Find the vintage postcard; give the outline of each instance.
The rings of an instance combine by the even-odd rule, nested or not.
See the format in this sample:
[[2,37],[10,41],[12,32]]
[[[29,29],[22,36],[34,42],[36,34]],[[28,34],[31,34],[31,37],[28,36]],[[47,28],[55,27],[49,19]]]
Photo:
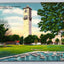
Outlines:
[[21,62],[26,61],[31,62],[38,61],[42,62],[46,61],[44,62],[50,61],[48,62],[53,61],[53,62],[60,61],[64,61],[64,3],[62,2],[49,2],[43,3],[45,2],[31,3],[28,2],[24,3],[19,2],[17,3],[0,3],[0,62]]

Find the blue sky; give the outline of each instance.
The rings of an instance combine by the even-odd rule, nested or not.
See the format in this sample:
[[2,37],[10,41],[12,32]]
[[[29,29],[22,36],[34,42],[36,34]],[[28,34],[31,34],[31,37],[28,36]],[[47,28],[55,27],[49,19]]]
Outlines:
[[[38,30],[41,30],[38,28],[38,24],[36,24],[40,22],[40,16],[37,15],[37,11],[38,9],[42,9],[42,7],[40,3],[0,3],[0,7],[3,6],[11,6],[13,8],[11,9],[0,9],[0,19],[4,19],[8,21],[8,22],[11,27],[10,29],[11,29],[13,34],[17,34],[22,35],[23,31],[23,8],[27,6],[28,5],[30,5],[28,6],[32,8],[32,34],[37,34],[38,35],[42,33]],[[15,7],[18,6],[20,7]],[[35,31],[35,29],[36,29],[36,30]]]
[[20,6],[19,9],[21,6],[21,9],[25,7],[27,6],[25,5],[29,5],[33,10],[37,10],[41,8],[42,8],[40,3],[0,3],[0,6]]

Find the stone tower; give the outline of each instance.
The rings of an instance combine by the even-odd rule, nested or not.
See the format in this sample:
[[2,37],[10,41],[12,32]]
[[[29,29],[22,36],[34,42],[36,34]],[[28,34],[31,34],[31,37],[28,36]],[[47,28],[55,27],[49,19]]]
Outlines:
[[23,7],[24,11],[23,19],[24,25],[24,29],[23,27],[24,31],[24,38],[27,37],[27,36],[32,34],[31,31],[32,23],[31,19],[32,21],[31,11],[32,9],[27,5],[24,9]]

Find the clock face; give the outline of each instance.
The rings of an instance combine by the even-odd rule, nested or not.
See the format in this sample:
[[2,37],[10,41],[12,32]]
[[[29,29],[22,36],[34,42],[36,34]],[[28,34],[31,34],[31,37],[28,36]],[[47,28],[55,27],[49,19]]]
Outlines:
[[24,17],[24,20],[27,20],[28,18],[28,16],[26,14]]

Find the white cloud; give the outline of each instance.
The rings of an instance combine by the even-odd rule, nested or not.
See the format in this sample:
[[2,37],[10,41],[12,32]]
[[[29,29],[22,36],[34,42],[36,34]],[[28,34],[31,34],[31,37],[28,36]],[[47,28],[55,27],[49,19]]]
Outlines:
[[32,10],[32,16],[37,16],[37,11],[36,10]]
[[32,27],[32,32],[37,32],[41,29],[37,27]]
[[19,8],[14,8],[12,9],[5,9],[3,10],[3,14],[14,14],[12,13],[23,15],[23,10]]
[[43,34],[52,33],[49,31],[45,32],[43,31],[40,32],[40,28],[36,27],[32,27],[32,35],[38,35],[39,38],[41,34]]
[[32,10],[32,23],[35,28],[35,25],[39,26],[37,24],[42,20],[38,18],[40,16],[37,15],[37,11],[36,10]]
[[23,29],[23,21],[22,17],[14,16],[9,17],[5,18],[8,22],[12,29],[21,29],[19,30]]
[[4,18],[10,22],[14,23],[18,22],[22,22],[23,20],[23,18],[18,16],[12,16]]
[[[23,15],[23,10],[19,8],[13,8],[11,9],[2,9],[4,15],[5,14],[11,14],[16,13],[14,14],[19,14]],[[38,16],[37,13],[37,11],[36,10],[32,10],[32,18],[34,16]]]
[[32,19],[32,23],[35,24],[39,23],[41,20],[36,18],[37,19]]

